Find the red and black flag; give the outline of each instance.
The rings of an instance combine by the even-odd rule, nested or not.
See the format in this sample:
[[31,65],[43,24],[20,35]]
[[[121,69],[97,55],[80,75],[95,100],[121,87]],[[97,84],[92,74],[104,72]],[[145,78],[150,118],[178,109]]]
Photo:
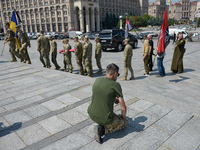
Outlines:
[[159,54],[161,55],[165,52],[165,48],[167,47],[170,42],[170,38],[168,26],[167,10],[166,8],[164,13],[162,26],[160,34],[158,49],[158,56]]

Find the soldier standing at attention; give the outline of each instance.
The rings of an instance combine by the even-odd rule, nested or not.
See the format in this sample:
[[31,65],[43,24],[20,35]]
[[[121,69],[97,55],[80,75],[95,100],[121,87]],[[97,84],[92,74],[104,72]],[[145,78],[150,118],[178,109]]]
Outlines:
[[98,70],[97,74],[102,74],[102,70],[101,61],[100,62],[102,54],[100,53],[102,53],[102,49],[101,45],[99,41],[100,41],[100,38],[98,37],[95,38],[96,44],[95,52],[95,56],[97,67],[99,68],[99,72]]
[[82,45],[83,47],[85,44],[85,40],[84,42],[85,35],[81,35]]
[[83,61],[85,68],[87,72],[87,76],[92,77],[93,73],[92,68],[92,46],[91,41],[90,43],[88,37],[85,37],[85,45],[83,47]]
[[82,75],[84,75],[83,70],[82,59],[83,51],[82,44],[78,41],[78,37],[76,36],[73,38],[75,43],[76,43],[75,46],[75,53],[74,51],[76,60],[77,63],[77,66],[79,70],[79,74]]
[[27,48],[29,45],[29,49],[31,46],[30,41],[28,36],[26,32],[25,32],[20,29],[20,25],[17,25],[16,27],[16,31],[18,31],[18,40],[20,44],[20,47],[19,52],[21,56],[21,62],[23,59],[23,63],[26,63],[27,60],[28,64],[31,64],[31,62],[28,52]]
[[42,29],[40,32],[40,37],[38,39],[38,50],[40,54],[40,59],[44,66],[45,67],[49,68],[51,67],[50,64],[49,56],[50,50],[50,43],[48,38],[44,36],[44,32]]
[[186,50],[184,47],[185,45],[185,39],[183,39],[183,33],[179,32],[178,35],[178,39],[177,39],[175,48],[172,61],[171,67],[171,71],[175,73],[182,73],[184,71],[183,64],[183,57]]
[[56,56],[57,58],[57,45],[56,41],[54,41],[52,36],[49,36],[49,39],[51,42],[52,53],[51,58],[52,62],[55,66],[55,70],[59,70],[60,68],[60,67],[57,63]]
[[66,66],[68,66],[69,70],[66,72],[68,72],[72,73],[73,71],[73,69],[71,61],[71,52],[69,50],[71,49],[71,45],[69,44],[69,40],[68,39],[64,39],[63,42],[64,46],[63,47],[65,51],[66,52],[62,52],[62,53],[64,56],[64,71],[66,71]]
[[21,58],[19,54],[19,52],[18,54],[15,50],[16,48],[16,44],[15,33],[10,29],[10,25],[8,21],[5,25],[6,29],[8,29],[7,32],[6,37],[4,41],[4,45],[5,44],[8,42],[9,42],[8,46],[9,44],[9,51],[12,58],[13,59],[9,62],[14,62],[18,60],[16,59],[15,55],[19,58]]
[[125,39],[124,42],[124,43],[126,46],[124,50],[124,78],[120,79],[123,81],[123,80],[127,80],[128,73],[128,69],[129,69],[131,73],[131,78],[130,76],[129,80],[134,80],[134,75],[133,70],[131,65],[132,55],[132,47],[129,43],[129,39]]
[[145,76],[149,76],[149,69],[148,65],[149,59],[149,48],[150,50],[149,45],[149,41],[147,40],[144,41],[143,53],[143,57],[145,72],[144,76],[145,74]]

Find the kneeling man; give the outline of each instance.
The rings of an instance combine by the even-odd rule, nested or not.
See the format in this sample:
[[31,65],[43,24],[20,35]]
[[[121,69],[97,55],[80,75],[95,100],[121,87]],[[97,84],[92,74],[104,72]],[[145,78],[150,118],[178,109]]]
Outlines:
[[[126,127],[127,122],[125,117],[126,113],[126,106],[123,97],[122,90],[120,85],[117,81],[116,83],[117,78],[119,75],[118,70],[119,72],[119,68],[117,65],[113,64],[109,64],[106,69],[106,77],[97,78],[93,85],[92,90],[93,94],[92,95],[92,99],[91,103],[88,108],[88,113],[91,119],[98,124],[94,128],[95,135],[94,137],[97,142],[102,143],[102,136],[108,134],[106,133],[111,133],[122,129]],[[113,106],[115,102],[116,104],[120,103],[121,107],[121,116],[116,115],[113,111]]]

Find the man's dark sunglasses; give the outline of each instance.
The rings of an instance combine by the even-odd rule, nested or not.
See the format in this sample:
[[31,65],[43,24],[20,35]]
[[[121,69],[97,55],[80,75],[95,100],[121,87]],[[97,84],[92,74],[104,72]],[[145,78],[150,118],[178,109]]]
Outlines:
[[120,75],[120,73],[118,73],[118,78]]

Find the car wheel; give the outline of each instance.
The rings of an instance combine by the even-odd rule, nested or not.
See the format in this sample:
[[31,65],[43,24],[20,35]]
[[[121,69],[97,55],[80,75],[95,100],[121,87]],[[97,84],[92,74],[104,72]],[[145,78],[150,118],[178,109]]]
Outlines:
[[121,43],[119,43],[117,49],[115,50],[122,51],[123,49],[123,47]]
[[106,51],[108,49],[104,48],[103,47],[103,51]]
[[133,45],[133,48],[136,48],[138,44],[138,42],[136,40]]

